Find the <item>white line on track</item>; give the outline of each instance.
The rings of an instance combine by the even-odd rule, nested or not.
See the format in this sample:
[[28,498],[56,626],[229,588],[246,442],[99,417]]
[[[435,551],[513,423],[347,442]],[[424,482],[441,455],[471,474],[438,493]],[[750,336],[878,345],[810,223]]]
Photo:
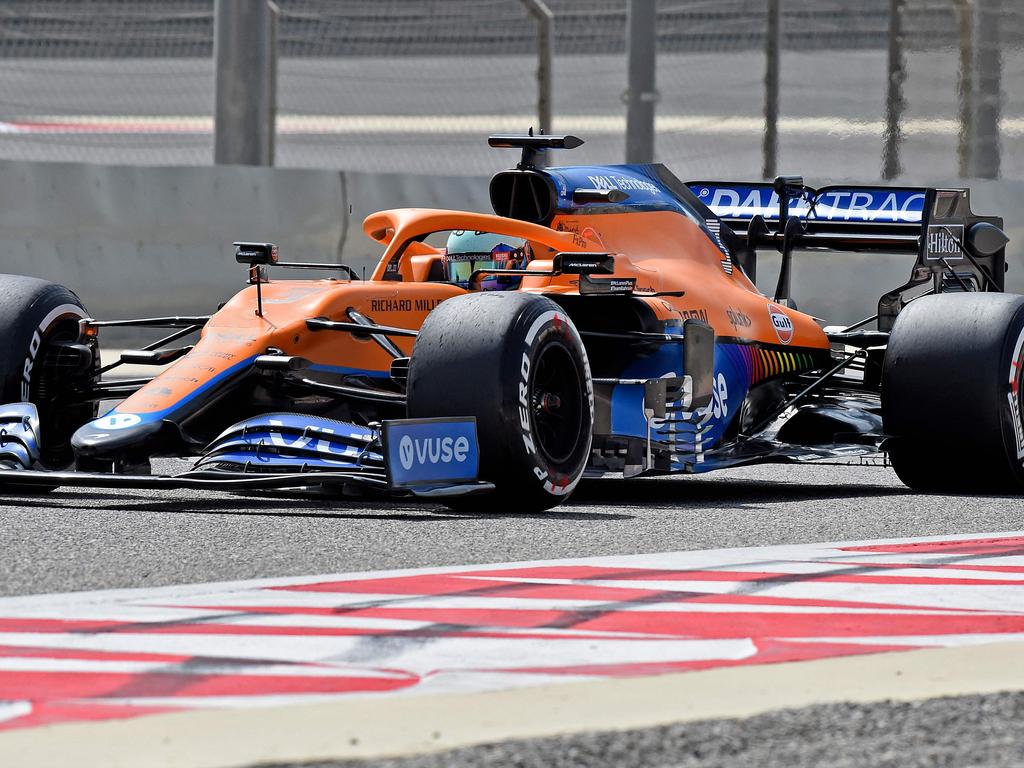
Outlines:
[[[537,120],[534,115],[483,114],[473,115],[310,115],[282,114],[277,116],[277,132],[286,135],[318,135],[376,134],[380,135],[455,134],[477,135],[498,131],[517,131]],[[82,115],[9,116],[0,121],[0,133],[24,135],[43,134],[208,134],[213,132],[213,118],[205,116]],[[763,118],[720,115],[669,115],[656,116],[656,130],[662,133],[674,132],[707,135],[762,135],[765,125]],[[839,116],[794,116],[779,118],[778,131],[790,135],[819,135],[853,137],[878,137],[884,135],[886,124],[882,119],[856,119]],[[577,132],[589,135],[619,135],[625,131],[625,115],[556,115],[553,128],[554,132]],[[907,136],[956,137],[961,129],[958,121],[945,118],[910,118],[901,122],[901,132]],[[1000,132],[1005,137],[1024,137],[1024,117],[1004,117],[1000,122]]]
[[[365,678],[370,677],[393,678],[397,675],[327,664],[304,666],[285,664],[254,664],[247,666],[220,664],[213,660],[206,664],[174,668],[174,675],[218,675],[275,677],[346,678]],[[0,659],[0,673],[9,672],[128,674],[167,673],[168,665],[162,662],[153,662],[110,660],[55,659],[35,657],[9,657]]]
[[32,706],[30,701],[24,700],[19,700],[15,701],[0,701],[0,724],[5,721],[14,720],[25,716],[32,712]]

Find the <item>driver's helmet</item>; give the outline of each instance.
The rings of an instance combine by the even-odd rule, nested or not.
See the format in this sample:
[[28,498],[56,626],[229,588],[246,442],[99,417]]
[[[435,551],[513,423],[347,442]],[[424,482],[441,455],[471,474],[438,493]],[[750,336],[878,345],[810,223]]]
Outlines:
[[[443,262],[448,281],[468,289],[471,275],[478,269],[503,269],[524,270],[529,260],[529,248],[524,240],[482,231],[453,230],[448,238]],[[480,290],[513,290],[519,287],[522,278],[517,276],[485,275],[478,280],[476,286]]]

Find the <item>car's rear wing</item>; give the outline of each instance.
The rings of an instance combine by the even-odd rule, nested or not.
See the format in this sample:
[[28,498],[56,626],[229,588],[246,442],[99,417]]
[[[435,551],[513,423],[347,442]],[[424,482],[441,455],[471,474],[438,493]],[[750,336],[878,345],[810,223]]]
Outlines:
[[789,299],[789,256],[795,250],[866,251],[915,254],[917,259],[908,288],[935,279],[934,292],[946,290],[1003,290],[1006,236],[1002,233],[1002,217],[977,215],[971,210],[970,190],[923,187],[836,185],[814,189],[804,185],[801,177],[779,177],[772,183],[755,182],[689,181],[688,188],[706,208],[706,214],[728,226],[737,235],[744,236],[752,273],[757,247],[773,247],[784,255],[777,299]]

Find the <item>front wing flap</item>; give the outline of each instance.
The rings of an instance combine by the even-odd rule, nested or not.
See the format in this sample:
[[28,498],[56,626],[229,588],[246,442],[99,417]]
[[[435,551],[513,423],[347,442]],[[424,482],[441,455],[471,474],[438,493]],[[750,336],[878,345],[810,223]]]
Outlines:
[[[478,454],[474,419],[432,420],[430,433],[424,436],[422,420],[395,420],[385,426],[365,426],[302,414],[278,413],[250,418],[227,429],[209,445],[190,471],[167,475],[61,472],[24,468],[0,468],[0,486],[18,488],[69,486],[141,489],[202,489],[232,491],[310,488],[333,488],[356,493],[363,492],[436,498],[465,495],[493,490],[493,484],[477,480]],[[400,466],[389,467],[381,439],[385,431],[394,436],[395,446],[412,446],[403,452]],[[465,453],[468,460],[455,464],[440,459]],[[449,444],[466,448],[461,452],[449,451]]]

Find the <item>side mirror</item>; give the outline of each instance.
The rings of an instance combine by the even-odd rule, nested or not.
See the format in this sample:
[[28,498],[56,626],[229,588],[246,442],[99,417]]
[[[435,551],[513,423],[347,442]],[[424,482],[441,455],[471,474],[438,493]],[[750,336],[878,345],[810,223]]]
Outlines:
[[236,247],[235,258],[238,263],[250,265],[269,265],[278,263],[278,246],[271,243],[236,242],[232,244]]
[[972,253],[978,256],[990,256],[996,253],[1009,242],[1009,238],[999,227],[987,222],[978,222],[969,228],[966,238],[966,245]]
[[714,382],[715,333],[711,327],[699,320],[690,319],[683,323],[684,347],[684,373],[692,379],[692,396],[691,411],[705,408],[712,402]]

